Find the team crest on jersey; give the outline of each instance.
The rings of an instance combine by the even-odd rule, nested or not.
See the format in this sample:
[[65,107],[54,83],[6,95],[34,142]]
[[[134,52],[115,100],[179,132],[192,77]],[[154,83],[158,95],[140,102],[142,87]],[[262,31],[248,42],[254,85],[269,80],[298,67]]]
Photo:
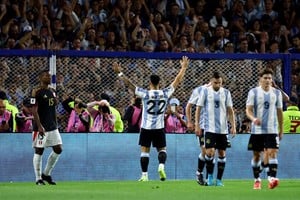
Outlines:
[[36,99],[34,98],[30,98],[30,104],[34,105],[36,103]]
[[44,98],[48,98],[46,94],[42,97]]

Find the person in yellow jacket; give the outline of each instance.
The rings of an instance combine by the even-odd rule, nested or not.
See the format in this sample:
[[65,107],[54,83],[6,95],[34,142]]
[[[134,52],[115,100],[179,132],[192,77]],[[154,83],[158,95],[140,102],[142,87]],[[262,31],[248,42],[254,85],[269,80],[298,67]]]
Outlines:
[[[123,132],[124,128],[124,124],[122,120],[120,112],[115,108],[111,106],[109,106],[109,108],[111,112],[115,117],[115,121],[116,119],[114,126],[114,132],[119,132],[117,133]],[[101,100],[107,100],[110,104],[110,98],[108,94],[104,93],[103,92],[100,96]]]
[[11,113],[13,116],[13,130],[11,131],[16,132],[16,121],[15,117],[16,115],[19,111],[17,107],[9,103],[6,93],[4,91],[0,91],[0,99],[3,100],[6,105],[6,110],[10,112],[11,112]]
[[288,102],[287,103],[287,107],[286,111],[283,112],[283,117],[284,133],[300,133],[300,113],[298,105],[298,100],[297,98],[292,96]]

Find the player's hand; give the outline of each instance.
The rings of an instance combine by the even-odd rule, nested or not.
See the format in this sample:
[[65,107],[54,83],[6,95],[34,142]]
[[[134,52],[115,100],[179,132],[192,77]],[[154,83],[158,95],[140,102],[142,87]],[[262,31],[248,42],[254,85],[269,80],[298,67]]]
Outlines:
[[194,126],[192,122],[188,122],[187,125],[187,130],[189,131],[193,131],[194,130]]
[[42,126],[38,128],[38,131],[39,135],[44,136],[45,134],[45,130],[43,126]]
[[195,133],[197,136],[201,136],[202,135],[202,131],[199,126],[200,125],[196,125],[195,128]]
[[115,62],[113,64],[113,69],[115,73],[119,74],[121,71],[121,65],[119,63]]
[[232,126],[231,131],[231,138],[234,138],[236,135],[236,128],[233,128]]
[[259,126],[261,125],[261,120],[257,118],[256,117],[253,121],[253,124]]
[[187,68],[189,64],[189,60],[187,56],[183,56],[180,62],[181,66],[185,68]]

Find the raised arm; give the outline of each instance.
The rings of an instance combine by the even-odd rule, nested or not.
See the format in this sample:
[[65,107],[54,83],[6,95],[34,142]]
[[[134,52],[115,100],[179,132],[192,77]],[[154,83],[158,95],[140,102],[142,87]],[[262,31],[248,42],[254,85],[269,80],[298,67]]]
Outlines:
[[113,65],[113,69],[116,74],[118,74],[119,77],[124,81],[125,85],[127,85],[131,91],[132,90],[134,93],[135,91],[136,85],[132,83],[130,79],[125,76],[121,70],[121,65],[116,62],[114,62]]
[[181,60],[180,59],[181,68],[175,79],[172,83],[171,85],[175,88],[177,87],[182,80],[186,70],[189,64],[189,60],[187,56],[183,56]]

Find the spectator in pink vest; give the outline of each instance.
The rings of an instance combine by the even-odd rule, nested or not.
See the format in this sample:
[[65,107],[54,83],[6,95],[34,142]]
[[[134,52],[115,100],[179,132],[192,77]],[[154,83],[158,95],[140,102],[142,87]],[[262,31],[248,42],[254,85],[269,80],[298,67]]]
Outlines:
[[11,112],[7,111],[6,108],[6,104],[4,100],[2,99],[0,99],[0,132],[5,133],[13,132],[13,120]]
[[[176,98],[171,98],[173,99],[170,99],[168,108],[167,109],[165,116],[165,129],[166,133],[186,133],[186,127],[187,129],[186,121],[186,117],[183,115],[182,108],[180,105],[180,101]],[[181,107],[181,112],[180,110]]]
[[115,121],[115,117],[111,112],[109,108],[109,104],[107,100],[100,100],[102,101],[97,101],[91,102],[87,104],[87,108],[93,119],[93,124],[91,130],[91,132],[113,132],[114,128]]
[[17,113],[16,117],[15,115],[16,123],[16,131],[19,132],[26,133],[31,132],[33,131],[32,126],[33,115],[32,114],[30,110],[30,108],[32,105],[30,103],[30,98],[26,98],[26,97],[23,99],[21,112]]

